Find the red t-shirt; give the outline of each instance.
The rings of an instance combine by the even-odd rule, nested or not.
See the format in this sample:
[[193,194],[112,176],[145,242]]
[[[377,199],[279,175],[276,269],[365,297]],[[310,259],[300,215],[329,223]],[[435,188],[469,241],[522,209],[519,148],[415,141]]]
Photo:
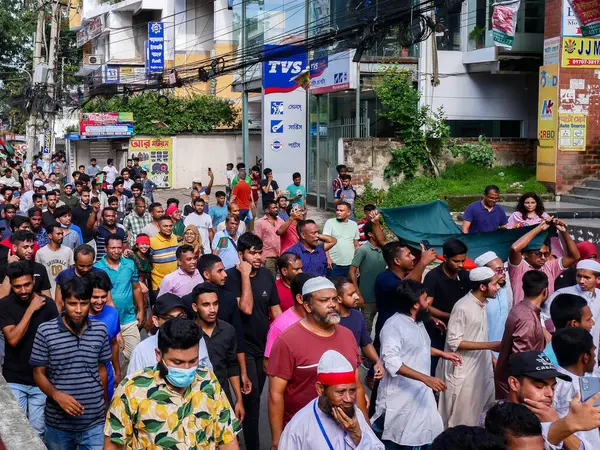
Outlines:
[[317,396],[315,386],[317,379],[317,367],[320,359],[325,351],[333,349],[344,355],[353,366],[358,368],[361,360],[356,340],[351,331],[340,325],[335,325],[335,333],[329,337],[318,336],[305,328],[300,321],[292,325],[281,334],[275,342],[271,351],[266,374],[288,380],[284,395],[284,426],[291,420],[295,413],[305,406]]
[[298,235],[296,226],[293,222],[288,228],[285,233],[280,236],[281,246],[280,244],[281,254],[285,252],[299,241],[299,235]]
[[238,184],[233,188],[232,194],[236,196],[235,202],[239,205],[240,210],[250,210],[250,202],[251,188],[249,184],[243,180],[239,180]]
[[290,308],[294,305],[294,300],[292,294],[291,289],[285,286],[281,279],[277,279],[275,283],[279,296],[280,302],[280,306],[283,312]]

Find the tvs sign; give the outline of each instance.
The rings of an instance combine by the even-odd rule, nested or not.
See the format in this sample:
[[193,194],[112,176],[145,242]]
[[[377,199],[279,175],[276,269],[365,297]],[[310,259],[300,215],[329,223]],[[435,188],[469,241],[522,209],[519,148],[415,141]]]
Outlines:
[[354,49],[311,60],[310,67],[310,94],[321,94],[350,89],[356,89],[358,85],[357,80],[357,64],[352,61],[355,53]]

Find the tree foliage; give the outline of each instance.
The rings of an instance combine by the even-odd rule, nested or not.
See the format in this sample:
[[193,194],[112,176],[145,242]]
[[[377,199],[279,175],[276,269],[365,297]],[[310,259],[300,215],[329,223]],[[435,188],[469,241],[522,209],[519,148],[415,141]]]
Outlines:
[[392,159],[385,170],[385,176],[390,177],[402,174],[409,178],[413,177],[421,167],[439,176],[436,160],[447,145],[449,136],[449,128],[446,124],[443,107],[433,111],[427,106],[419,106],[420,94],[413,85],[412,76],[412,71],[391,69],[385,72],[375,87],[376,94],[384,108],[382,115],[391,121],[394,126],[397,137],[403,141],[403,146],[392,151]]
[[126,103],[122,97],[114,97],[107,100],[95,99],[86,104],[83,109],[84,112],[132,112],[134,116],[134,130],[136,134],[153,135],[170,135],[182,133],[198,133],[210,131],[220,127],[231,127],[236,125],[238,115],[232,103],[219,98],[202,95],[196,95],[188,97],[167,96],[168,102],[156,92],[146,92],[130,97]]

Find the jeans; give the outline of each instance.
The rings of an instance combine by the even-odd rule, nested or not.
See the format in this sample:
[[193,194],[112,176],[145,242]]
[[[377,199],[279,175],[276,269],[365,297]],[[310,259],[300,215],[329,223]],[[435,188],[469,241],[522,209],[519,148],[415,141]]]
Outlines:
[[350,266],[341,266],[336,264],[332,264],[332,269],[328,269],[327,274],[327,278],[331,279],[337,277],[343,277],[348,278]]
[[45,415],[44,410],[46,402],[46,395],[36,386],[32,386],[14,383],[8,383],[9,386],[15,397],[19,403],[30,423],[39,436],[43,438],[46,427],[45,422]]
[[260,398],[266,380],[266,376],[263,365],[263,357],[257,357],[246,353],[247,374],[252,383],[252,392],[248,395],[243,395],[243,403],[246,413],[243,429],[245,445],[247,450],[259,450],[259,436],[258,432],[259,426]]
[[100,423],[87,430],[80,432],[65,431],[47,426],[46,429],[45,443],[49,450],[102,450],[104,445],[104,423]]
[[246,209],[240,209],[240,221],[244,221],[247,225],[250,220],[249,215],[250,210]]

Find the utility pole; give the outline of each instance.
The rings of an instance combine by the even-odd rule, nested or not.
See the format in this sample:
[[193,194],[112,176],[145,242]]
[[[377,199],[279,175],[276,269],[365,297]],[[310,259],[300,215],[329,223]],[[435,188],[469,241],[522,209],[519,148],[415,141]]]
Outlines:
[[[49,154],[54,152],[55,144],[55,135],[54,128],[56,117],[56,111],[54,107],[54,102],[56,98],[57,59],[58,48],[60,29],[60,20],[61,8],[58,0],[52,5],[51,31],[49,44],[48,67],[48,96],[50,97],[52,106],[49,115],[48,119],[51,137],[50,140],[51,145],[48,150]],[[49,159],[49,155],[44,154],[44,159]]]
[[[36,67],[40,65],[42,60],[42,39],[44,24],[44,5],[43,0],[38,0],[38,10],[37,25],[34,40],[34,45],[33,66],[32,73],[35,74]],[[35,98],[31,98],[32,104],[29,119],[26,128],[27,160],[28,167],[30,166],[33,159],[34,150],[36,140],[35,133],[36,112],[35,109],[36,105]],[[35,86],[32,80],[32,88]]]

